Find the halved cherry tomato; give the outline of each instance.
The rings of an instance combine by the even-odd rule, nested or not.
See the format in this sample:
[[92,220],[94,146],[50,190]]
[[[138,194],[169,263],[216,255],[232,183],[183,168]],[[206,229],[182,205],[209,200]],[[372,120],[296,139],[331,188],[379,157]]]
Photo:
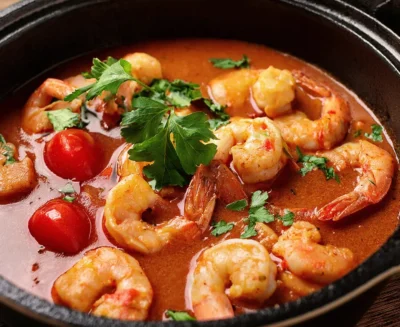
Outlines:
[[69,254],[73,254],[77,253],[87,246],[90,238],[91,224],[88,216],[83,207],[77,204],[67,202],[61,199],[55,199],[48,202],[37,210],[30,219],[28,226],[31,234],[36,239],[38,243],[55,252],[59,252]]
[[63,178],[72,179],[79,181],[84,181],[90,179],[100,172],[101,168],[102,156],[100,149],[97,147],[93,138],[90,134],[82,130],[76,129],[68,129],[58,133],[45,145],[44,158],[49,169],[57,175]]

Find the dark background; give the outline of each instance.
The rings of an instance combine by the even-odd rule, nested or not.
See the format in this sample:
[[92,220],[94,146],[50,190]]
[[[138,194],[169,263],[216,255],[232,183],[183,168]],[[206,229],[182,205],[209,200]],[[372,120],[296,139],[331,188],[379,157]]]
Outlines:
[[[377,326],[384,327],[400,327],[400,274],[399,274],[373,288],[349,303],[323,316],[298,326],[301,327],[373,327]],[[400,0],[347,0],[347,2],[352,4],[375,17],[400,35]],[[3,306],[0,306],[0,327],[46,327],[46,325],[29,320],[15,312]],[[0,8],[7,6],[17,0],[0,0]]]

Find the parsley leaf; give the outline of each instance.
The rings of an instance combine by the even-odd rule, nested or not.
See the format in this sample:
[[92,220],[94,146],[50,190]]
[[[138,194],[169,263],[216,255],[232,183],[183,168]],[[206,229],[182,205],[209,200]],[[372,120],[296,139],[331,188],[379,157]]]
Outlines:
[[6,159],[5,163],[3,164],[8,165],[13,163],[17,161],[16,160],[14,157],[14,150],[9,146],[8,146],[6,141],[2,134],[0,134],[0,154],[2,154]]
[[294,223],[294,219],[295,217],[294,213],[290,211],[287,209],[285,209],[284,214],[283,216],[277,216],[278,219],[281,220],[284,226],[290,226]]
[[371,125],[372,132],[370,133],[365,133],[364,136],[376,142],[383,142],[382,131],[383,131],[383,127],[377,124],[372,124],[374,125]]
[[68,128],[74,127],[78,127],[81,123],[80,116],[78,113],[74,113],[69,109],[60,109],[58,110],[50,111],[46,112],[47,115],[54,128],[55,131],[61,131]]
[[249,212],[248,223],[244,231],[240,236],[240,238],[249,238],[257,235],[257,231],[255,230],[255,226],[257,222],[268,223],[273,222],[275,218],[273,214],[268,211],[265,207],[266,202],[269,196],[267,192],[257,191],[253,193]]
[[102,61],[97,58],[94,58],[92,62],[93,66],[91,68],[91,72],[84,72],[83,71],[82,76],[87,79],[96,78],[94,79],[99,79],[105,70],[110,66],[118,61],[118,60],[114,58],[109,56],[105,62]]
[[362,133],[362,131],[363,130],[359,129],[357,130],[353,133],[353,137],[356,138],[360,137]]
[[319,169],[325,174],[326,180],[335,179],[339,184],[340,182],[339,176],[335,172],[333,168],[327,166],[328,159],[324,157],[320,157],[309,155],[304,155],[301,151],[299,147],[296,147],[296,151],[298,155],[298,162],[303,163],[303,167],[300,170],[300,174],[303,176],[315,169]]
[[225,221],[222,220],[216,223],[213,223],[213,229],[211,233],[214,237],[215,235],[216,237],[226,233],[231,230],[233,229],[234,225],[232,222],[228,223]]
[[187,312],[183,311],[166,310],[166,316],[170,318],[175,321],[195,321],[196,319],[188,314]]
[[226,208],[232,211],[242,211],[248,204],[246,199],[240,199],[242,200],[235,201],[227,205],[226,204]]
[[249,68],[250,66],[250,62],[249,58],[245,55],[244,54],[241,60],[235,61],[230,58],[212,58],[209,60],[214,66],[215,67],[223,69],[240,68]]

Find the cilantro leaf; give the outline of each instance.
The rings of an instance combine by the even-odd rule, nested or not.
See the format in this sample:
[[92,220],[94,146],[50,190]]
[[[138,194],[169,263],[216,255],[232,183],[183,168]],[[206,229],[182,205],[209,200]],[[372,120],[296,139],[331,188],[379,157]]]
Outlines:
[[233,229],[234,225],[232,222],[228,223],[225,221],[222,220],[218,222],[213,224],[213,229],[211,233],[213,236],[217,236],[216,237],[226,233]]
[[283,216],[277,216],[278,219],[281,220],[284,226],[290,226],[294,223],[294,219],[295,217],[294,213],[290,211],[287,209],[285,209],[284,214]]
[[363,130],[359,129],[357,130],[353,133],[353,137],[356,138],[360,137],[362,133],[362,131]]
[[17,161],[16,160],[14,157],[14,150],[9,146],[8,146],[6,141],[2,134],[0,134],[0,154],[2,154],[6,159],[4,165],[8,165],[13,163]]
[[275,218],[273,214],[268,211],[265,207],[265,205],[269,197],[268,192],[256,191],[252,195],[248,219],[248,224],[245,228],[244,232],[239,237],[243,239],[245,238],[249,238],[257,235],[257,231],[255,229],[256,222],[267,223],[273,222]]
[[250,62],[249,58],[245,55],[244,54],[241,60],[235,61],[230,58],[212,58],[209,60],[214,66],[215,67],[223,69],[240,68],[249,68],[250,66]]
[[222,126],[229,124],[229,121],[230,117],[225,111],[226,106],[223,106],[217,103],[214,103],[212,100],[204,98],[203,100],[213,114],[217,116],[217,118],[210,119],[208,122],[210,126],[211,129],[215,130]]
[[303,163],[303,166],[300,170],[300,175],[304,176],[315,169],[321,170],[324,174],[327,180],[333,179],[340,183],[339,176],[335,172],[334,168],[327,166],[328,159],[324,157],[320,157],[309,155],[304,155],[301,151],[299,147],[296,147],[296,151],[298,155],[298,162]]
[[182,118],[174,114],[171,115],[171,120],[170,127],[174,137],[176,148],[176,152],[184,169],[187,174],[194,174],[197,167],[201,164],[207,165],[213,158],[216,152],[216,144],[205,144],[202,142],[207,142],[212,139],[216,139],[215,135],[210,130],[207,123],[207,118],[205,114],[201,112],[196,112]]
[[108,57],[106,61],[104,62],[98,59],[99,58],[94,58],[92,62],[93,65],[90,72],[83,72],[81,75],[87,79],[96,78],[94,79],[99,79],[105,70],[110,66],[118,61],[118,60],[112,57]]
[[240,199],[242,200],[235,201],[227,205],[226,204],[226,208],[232,211],[241,211],[248,205],[247,200],[248,199]]
[[138,109],[124,114],[122,120],[121,125],[126,127],[122,128],[121,135],[125,138],[127,142],[135,144],[136,143],[140,143],[156,135],[162,127],[161,124],[163,118],[169,109],[170,108],[150,98],[140,97],[133,100],[133,107]]
[[365,133],[364,136],[374,141],[375,142],[383,142],[382,131],[383,131],[383,127],[377,124],[372,124],[374,125],[371,125],[372,132],[370,133]]
[[175,321],[196,321],[196,319],[188,314],[187,312],[183,311],[166,310],[166,316],[170,318]]
[[78,113],[74,113],[69,109],[60,109],[58,110],[50,111],[46,112],[47,115],[54,128],[55,131],[61,131],[68,128],[74,127],[78,127],[80,124],[80,116]]
[[71,182],[68,182],[67,184],[60,189],[58,191],[63,194],[71,194],[76,193],[76,192]]

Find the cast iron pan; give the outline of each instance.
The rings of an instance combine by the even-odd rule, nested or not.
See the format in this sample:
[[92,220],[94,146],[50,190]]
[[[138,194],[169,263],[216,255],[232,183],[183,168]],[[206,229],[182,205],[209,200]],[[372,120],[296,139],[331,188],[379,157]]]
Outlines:
[[[341,1],[325,0],[312,1],[302,0],[243,0],[239,2],[210,0],[36,0],[25,0],[0,13],[0,99],[50,67],[93,50],[152,39],[191,37],[206,37],[239,39],[262,44],[299,57],[328,71],[356,93],[372,108],[390,132],[394,139],[400,140],[400,39],[380,23],[357,9]],[[56,325],[95,326],[215,326],[287,326],[325,312],[349,300],[400,269],[400,232],[399,227],[381,249],[348,275],[317,292],[293,302],[226,320],[200,323],[194,322],[123,322],[92,316],[55,305],[32,295],[0,277],[0,302],[34,318]],[[0,117],[7,114],[7,108],[1,108]]]

